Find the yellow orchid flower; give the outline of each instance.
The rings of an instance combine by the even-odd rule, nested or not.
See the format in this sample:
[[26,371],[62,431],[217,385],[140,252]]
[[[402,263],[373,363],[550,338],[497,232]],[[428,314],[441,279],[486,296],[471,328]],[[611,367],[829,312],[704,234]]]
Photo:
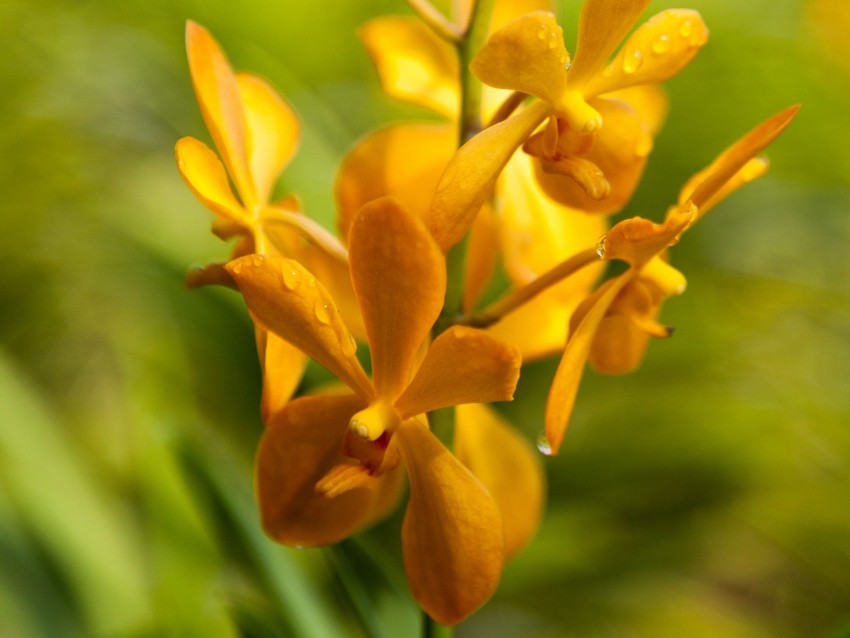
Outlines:
[[579,307],[572,319],[571,333],[551,387],[546,406],[546,445],[551,453],[557,452],[562,442],[586,362],[590,359],[596,367],[605,372],[626,372],[639,365],[649,336],[664,337],[671,333],[654,320],[664,299],[685,290],[685,278],[663,259],[667,248],[677,243],[681,235],[718,202],[737,188],[763,174],[767,168],[766,159],[755,157],[785,129],[800,108],[795,105],[775,115],[756,127],[723,152],[713,163],[693,177],[681,191],[678,205],[671,208],[661,225],[639,217],[624,220],[613,227],[599,244],[598,251],[602,259],[618,259],[630,264],[626,272],[607,281]]
[[499,580],[505,556],[503,525],[498,507],[481,482],[431,434],[421,415],[433,410],[454,405],[512,399],[521,361],[516,351],[477,330],[456,326],[437,336],[416,368],[416,358],[442,308],[446,282],[444,258],[422,222],[391,199],[383,198],[364,206],[349,227],[349,270],[365,324],[373,366],[371,383],[355,357],[356,347],[330,295],[298,262],[278,256],[245,256],[227,265],[256,321],[327,368],[349,387],[353,395],[306,397],[291,402],[273,416],[261,440],[257,460],[257,490],[264,528],[271,537],[287,545],[319,545],[338,541],[387,512],[398,490],[399,465],[402,461],[410,481],[410,498],[402,530],[404,562],[412,593],[423,608],[441,624],[454,625],[483,604],[493,592]]
[[[298,258],[344,301],[347,318],[355,317],[345,261],[345,251],[332,236],[301,212],[298,200],[290,195],[275,203],[270,202],[274,182],[293,157],[298,145],[300,128],[298,118],[289,106],[266,81],[252,74],[234,72],[219,45],[203,27],[189,20],[186,29],[186,43],[191,77],[203,118],[220,155],[192,136],[178,140],[175,151],[179,172],[197,198],[216,215],[212,230],[223,239],[240,238],[233,252],[233,257],[254,253],[276,253]],[[256,338],[264,375],[274,375],[276,383],[264,383],[262,407],[266,417],[286,403],[296,388],[306,364],[306,358],[295,348],[258,328]],[[222,264],[214,263],[190,272],[186,283],[191,287],[213,283],[234,285]],[[359,336],[362,332],[357,321],[352,321]],[[230,180],[236,187],[238,198],[231,189]]]

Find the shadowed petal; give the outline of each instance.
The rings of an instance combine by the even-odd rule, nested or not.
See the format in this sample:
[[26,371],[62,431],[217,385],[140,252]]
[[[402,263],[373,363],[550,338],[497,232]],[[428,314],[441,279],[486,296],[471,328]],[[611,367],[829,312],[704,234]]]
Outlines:
[[498,261],[498,230],[490,206],[485,203],[470,228],[470,237],[467,252],[463,286],[463,312],[468,313],[473,311],[480,298],[484,293],[491,280]]
[[458,65],[456,54],[449,44],[439,38],[418,19],[401,17],[379,17],[368,22],[360,28],[359,35],[378,71],[382,87],[386,93],[395,98],[425,107],[450,119],[456,119],[459,112]]
[[544,504],[545,494],[545,480],[539,453],[532,445],[498,415],[496,411],[481,403],[457,406],[455,428],[454,449],[457,457],[484,485],[495,501],[502,515],[504,525],[506,558],[510,559],[525,547],[537,531]]
[[403,419],[441,408],[466,403],[481,403],[512,400],[521,362],[518,351],[498,341],[479,330],[455,325],[439,335],[430,346],[421,365],[413,379],[394,405]]
[[412,595],[429,615],[442,625],[454,625],[482,606],[496,590],[502,570],[504,559],[504,543],[501,516],[495,503],[481,483],[417,420],[403,422],[396,434],[410,481],[410,498],[402,529],[403,554],[405,567]]
[[246,121],[246,150],[258,202],[268,202],[276,179],[285,166],[289,163],[298,146],[300,127],[297,116],[283,99],[268,83],[256,76],[250,74],[240,73],[237,77],[238,86],[243,104]]
[[183,179],[195,196],[211,211],[225,219],[235,223],[241,228],[250,227],[253,221],[247,214],[232,192],[228,178],[223,165],[215,153],[202,142],[192,137],[184,137],[177,142],[175,152],[178,169]]
[[640,27],[631,35],[615,58],[605,71],[597,74],[585,85],[584,94],[589,97],[635,85],[660,83],[676,75],[691,61],[708,39],[708,30],[698,12],[685,9],[669,9],[654,16]]
[[470,64],[470,70],[484,83],[493,87],[523,92],[537,97],[551,104],[557,104],[567,87],[567,72],[566,67],[569,57],[563,42],[563,31],[557,23],[553,14],[545,11],[537,11],[520,17],[493,33]]
[[204,28],[189,20],[186,27],[186,43],[189,66],[195,92],[205,123],[246,207],[251,208],[256,202],[253,184],[248,170],[245,135],[245,116],[234,72],[218,44]]
[[263,375],[261,410],[263,423],[268,424],[274,414],[280,411],[292,397],[302,378],[307,362],[307,357],[295,347],[274,334],[257,325],[256,332],[257,348],[262,367]]
[[355,356],[356,344],[341,319],[336,306],[324,288],[303,266],[293,260],[275,256],[249,255],[228,263],[227,269],[238,285],[255,320],[299,349],[335,375],[363,398],[369,401],[373,394],[371,385]]
[[544,102],[537,102],[511,118],[486,129],[472,138],[455,153],[442,175],[434,195],[428,218],[428,225],[436,241],[444,252],[463,238],[481,207],[490,195],[500,173],[516,150],[522,144],[549,113],[549,106]]
[[443,305],[446,282],[445,260],[422,222],[389,198],[382,198],[363,207],[352,223],[349,234],[349,259],[352,283],[359,302],[371,350],[374,385],[378,394],[391,400],[395,399],[407,383],[416,351],[426,338]]
[[396,470],[376,477],[375,481],[364,482],[362,486],[346,491],[334,497],[325,497],[315,487],[332,469],[346,462],[342,453],[343,440],[348,430],[348,418],[365,404],[357,397],[349,395],[340,397],[305,397],[290,403],[272,419],[260,442],[256,463],[256,489],[263,526],[267,534],[279,542],[287,545],[314,546],[337,542],[375,519],[376,511],[386,512],[388,502],[393,501],[400,487],[400,472]]

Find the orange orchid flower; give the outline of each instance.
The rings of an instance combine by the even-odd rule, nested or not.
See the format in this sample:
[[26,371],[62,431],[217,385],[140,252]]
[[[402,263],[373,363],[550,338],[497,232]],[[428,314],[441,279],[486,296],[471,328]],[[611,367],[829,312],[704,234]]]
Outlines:
[[351,277],[365,324],[374,375],[370,382],[355,356],[356,347],[329,293],[296,261],[277,256],[244,256],[226,267],[238,285],[256,322],[294,345],[341,379],[353,391],[351,395],[305,397],[291,402],[272,417],[261,441],[257,459],[257,490],[263,525],[269,536],[285,544],[310,546],[336,542],[388,512],[398,492],[401,462],[410,480],[410,497],[402,529],[404,563],[412,593],[425,611],[441,624],[453,625],[485,603],[499,581],[505,555],[503,524],[497,504],[482,483],[432,435],[422,415],[440,407],[511,399],[519,372],[519,353],[478,330],[456,326],[437,336],[416,368],[417,356],[443,305],[446,281],[444,258],[422,222],[391,199],[383,198],[364,206],[349,227],[349,261]]
[[757,155],[783,131],[797,113],[799,106],[793,106],[775,115],[756,127],[723,152],[713,163],[693,177],[681,191],[678,204],[671,208],[661,225],[639,217],[625,220],[614,226],[598,245],[601,258],[623,260],[630,266],[626,272],[605,282],[594,294],[583,302],[572,319],[571,333],[551,387],[546,406],[546,445],[551,453],[557,452],[565,434],[585,364],[589,360],[602,371],[616,373],[629,371],[639,365],[649,336],[668,337],[671,331],[654,320],[665,298],[685,291],[685,278],[664,259],[667,248],[677,243],[681,235],[717,203],[744,184],[764,174],[768,162]]

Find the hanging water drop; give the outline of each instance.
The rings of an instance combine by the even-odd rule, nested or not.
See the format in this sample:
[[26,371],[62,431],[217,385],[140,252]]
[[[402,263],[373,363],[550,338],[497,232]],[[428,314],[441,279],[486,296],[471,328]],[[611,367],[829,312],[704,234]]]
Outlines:
[[603,235],[598,241],[596,248],[596,252],[600,259],[604,259],[605,257],[606,245],[606,241],[607,235]]
[[547,456],[552,456],[553,452],[552,448],[545,433],[541,433],[537,438],[536,445],[539,451],[543,454]]

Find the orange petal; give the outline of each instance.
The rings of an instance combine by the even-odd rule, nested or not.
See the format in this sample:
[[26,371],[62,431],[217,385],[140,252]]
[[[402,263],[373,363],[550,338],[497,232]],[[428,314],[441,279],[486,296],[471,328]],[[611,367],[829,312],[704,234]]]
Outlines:
[[250,74],[240,73],[237,77],[238,86],[244,110],[246,124],[246,147],[250,171],[256,191],[258,204],[268,202],[275,182],[280,173],[289,162],[297,149],[300,131],[299,121],[292,109],[268,83],[256,76]]
[[485,204],[475,219],[470,230],[470,237],[466,259],[466,267],[464,271],[463,296],[463,312],[468,313],[473,311],[476,305],[490,283],[498,261],[498,241],[497,230],[490,206]]
[[500,173],[516,150],[529,136],[548,114],[549,106],[543,102],[537,102],[514,116],[477,134],[459,149],[452,158],[441,177],[432,201],[428,222],[432,235],[444,252],[463,238],[482,205],[490,195]]
[[799,110],[800,105],[794,105],[771,117],[753,129],[718,156],[710,166],[699,174],[701,180],[690,193],[682,193],[679,199],[689,199],[700,209],[708,204],[713,205],[719,201],[719,195],[728,182],[737,180],[736,175],[786,128]]
[[238,287],[230,275],[225,269],[225,264],[221,263],[214,262],[201,266],[194,266],[188,272],[184,281],[185,288],[192,289],[208,285],[221,285],[238,291]]
[[415,18],[393,17],[382,17],[371,20],[361,27],[358,33],[378,71],[382,87],[387,94],[398,99],[422,106],[453,120],[457,118],[459,111],[458,61],[456,53],[449,44],[439,38],[425,25]]
[[537,11],[522,16],[493,33],[471,62],[470,69],[483,83],[498,88],[514,90],[533,95],[553,105],[558,103],[567,87],[567,72],[566,67],[569,57],[563,42],[563,30],[557,23],[553,14],[545,11]]
[[335,193],[339,213],[338,224],[341,233],[346,238],[352,219],[362,206],[378,197],[393,196],[402,206],[421,219],[425,220],[432,195],[443,171],[456,149],[458,133],[454,124],[400,124],[384,127],[362,138],[343,160],[337,174]]
[[254,319],[300,350],[330,371],[367,401],[372,398],[374,390],[355,356],[357,345],[340,318],[338,309],[323,286],[300,264],[293,260],[275,256],[249,255],[231,262],[226,268],[237,282]]
[[578,296],[571,302],[564,300],[558,286],[540,294],[487,329],[487,333],[497,339],[518,349],[522,356],[523,363],[561,353],[567,340],[569,319],[577,304]]
[[518,352],[476,329],[454,326],[439,335],[430,346],[421,365],[412,381],[395,403],[396,410],[403,419],[426,413],[439,408],[469,403],[481,403],[512,400],[521,362]]
[[500,0],[495,2],[492,14],[490,27],[491,31],[495,31],[512,21],[526,14],[536,11],[540,11],[555,12],[554,2],[551,0]]
[[696,219],[696,209],[692,206],[675,207],[663,224],[658,224],[646,219],[637,217],[624,220],[615,225],[605,236],[599,244],[599,253],[602,258],[608,260],[615,259],[622,260],[639,267],[664,251],[667,247],[676,243],[681,235]]
[[605,71],[597,74],[584,87],[585,95],[592,96],[635,85],[660,83],[678,74],[693,58],[708,40],[708,30],[698,12],[686,9],[668,9],[654,16],[634,32]]
[[506,558],[510,559],[521,551],[536,533],[542,513],[545,497],[545,479],[538,451],[513,428],[500,417],[496,411],[483,404],[460,405],[456,410],[454,446],[456,456],[484,485],[494,499],[502,515],[504,525]]
[[501,575],[504,559],[504,542],[501,517],[496,504],[481,483],[417,420],[403,422],[396,434],[410,481],[410,499],[402,529],[403,554],[405,567],[412,595],[429,615],[442,625],[454,625],[482,606],[495,591]]
[[280,411],[293,396],[302,378],[307,362],[306,356],[298,349],[274,334],[259,326],[256,329],[257,347],[263,371],[263,379],[261,405],[262,419],[264,423],[269,423],[273,415]]
[[352,283],[360,304],[372,356],[373,380],[378,394],[391,400],[398,396],[407,383],[417,349],[427,337],[444,303],[446,275],[444,258],[422,222],[402,208],[393,199],[383,198],[370,203],[363,207],[352,223],[349,234],[349,257]]
[[224,219],[234,223],[241,228],[251,227],[253,222],[236,198],[233,193],[224,167],[215,153],[202,142],[192,137],[184,137],[177,142],[175,152],[178,169],[183,179],[195,196],[210,210]]
[[555,454],[560,448],[567,428],[587,359],[599,325],[622,288],[630,281],[631,275],[627,273],[606,282],[589,300],[590,306],[578,327],[570,337],[558,367],[547,399],[545,421],[546,442],[550,453]]
[[635,23],[648,4],[650,0],[586,0],[582,7],[579,21],[577,45],[569,76],[570,88],[574,90],[581,89],[602,71],[610,56]]
[[248,167],[245,134],[245,116],[234,72],[218,44],[204,28],[189,20],[186,27],[186,44],[190,70],[195,92],[205,123],[246,207],[251,208],[257,202]]
[[315,546],[337,542],[374,520],[377,512],[386,512],[388,502],[394,501],[400,487],[400,471],[383,474],[378,479],[330,498],[320,494],[316,486],[331,469],[347,461],[342,453],[343,439],[348,431],[348,418],[363,405],[359,398],[349,395],[340,397],[305,397],[290,403],[275,416],[261,439],[256,459],[256,490],[263,527],[268,535],[280,543],[299,546]]

